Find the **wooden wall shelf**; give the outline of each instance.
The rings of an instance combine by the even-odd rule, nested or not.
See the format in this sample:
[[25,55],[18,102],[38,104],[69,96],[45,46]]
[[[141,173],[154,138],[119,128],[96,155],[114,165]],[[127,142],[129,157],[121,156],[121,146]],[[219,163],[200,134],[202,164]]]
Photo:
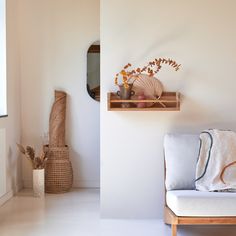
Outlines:
[[[179,111],[180,109],[180,93],[176,92],[163,92],[162,96],[158,99],[150,100],[138,100],[136,96],[133,96],[131,100],[122,100],[115,94],[117,93],[108,93],[108,111]],[[136,103],[142,103],[148,103],[148,107],[141,108],[137,107]],[[122,103],[126,103],[130,104],[130,107],[122,107]]]

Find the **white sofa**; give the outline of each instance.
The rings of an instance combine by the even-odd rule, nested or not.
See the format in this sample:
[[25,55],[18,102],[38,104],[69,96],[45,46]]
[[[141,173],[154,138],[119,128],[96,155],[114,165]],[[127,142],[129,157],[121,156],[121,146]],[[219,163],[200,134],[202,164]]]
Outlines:
[[200,144],[199,139],[199,135],[181,134],[166,134],[164,141],[165,163],[165,185],[166,189],[165,200],[164,219],[165,223],[172,225],[172,236],[177,236],[177,225],[212,224],[236,224],[236,193],[220,192],[201,192],[195,190],[195,172],[198,156]]

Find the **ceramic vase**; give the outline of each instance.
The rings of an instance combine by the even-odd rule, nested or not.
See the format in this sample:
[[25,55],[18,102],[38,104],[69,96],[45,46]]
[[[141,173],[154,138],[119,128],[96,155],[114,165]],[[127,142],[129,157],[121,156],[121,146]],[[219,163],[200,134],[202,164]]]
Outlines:
[[[144,102],[139,102],[138,104],[137,102],[137,107],[140,108],[145,108],[146,107],[146,103]],[[146,95],[145,97],[144,93],[143,93],[138,96],[138,100],[145,100],[146,99]]]
[[[131,99],[131,95],[132,97],[135,93],[132,89],[133,84],[128,84],[128,87],[126,87],[122,84],[123,85],[119,85],[119,91],[117,91],[117,95],[119,96],[121,100],[127,100]],[[126,102],[123,102],[121,105],[122,108],[126,108],[130,107],[130,103]]]
[[33,193],[35,197],[40,197],[40,198],[44,197],[45,189],[44,184],[45,186],[45,177],[44,173],[45,173],[44,169],[34,169],[33,172]]

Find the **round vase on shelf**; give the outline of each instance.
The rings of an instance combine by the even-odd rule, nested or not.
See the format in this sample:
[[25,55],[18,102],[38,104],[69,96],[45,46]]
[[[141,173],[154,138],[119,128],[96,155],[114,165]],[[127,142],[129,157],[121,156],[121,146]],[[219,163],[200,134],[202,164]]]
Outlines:
[[[146,103],[144,102],[139,102],[138,104],[137,102],[137,107],[140,108],[146,108]],[[140,100],[145,100],[146,99],[146,95],[145,97],[144,93],[143,93],[139,95],[137,99]]]
[[[133,85],[134,84],[128,84],[128,87],[127,87],[123,84],[121,85],[119,85],[119,91],[117,91],[117,95],[119,96],[121,100],[130,100],[131,98],[135,93],[132,89]],[[130,107],[130,103],[128,102],[122,102],[121,107],[124,108],[128,108]]]
[[35,197],[44,197],[45,191],[45,176],[44,178],[45,174],[44,169],[33,169],[33,193]]

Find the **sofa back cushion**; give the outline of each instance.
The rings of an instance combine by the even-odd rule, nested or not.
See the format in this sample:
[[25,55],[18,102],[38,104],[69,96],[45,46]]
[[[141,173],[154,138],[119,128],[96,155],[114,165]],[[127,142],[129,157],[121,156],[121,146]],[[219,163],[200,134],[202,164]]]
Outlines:
[[199,139],[199,135],[185,134],[166,134],[164,140],[165,166],[166,164],[166,176],[165,183],[167,191],[172,190],[188,190],[195,189],[195,185],[194,181],[195,179],[196,165],[198,157],[200,143]]

